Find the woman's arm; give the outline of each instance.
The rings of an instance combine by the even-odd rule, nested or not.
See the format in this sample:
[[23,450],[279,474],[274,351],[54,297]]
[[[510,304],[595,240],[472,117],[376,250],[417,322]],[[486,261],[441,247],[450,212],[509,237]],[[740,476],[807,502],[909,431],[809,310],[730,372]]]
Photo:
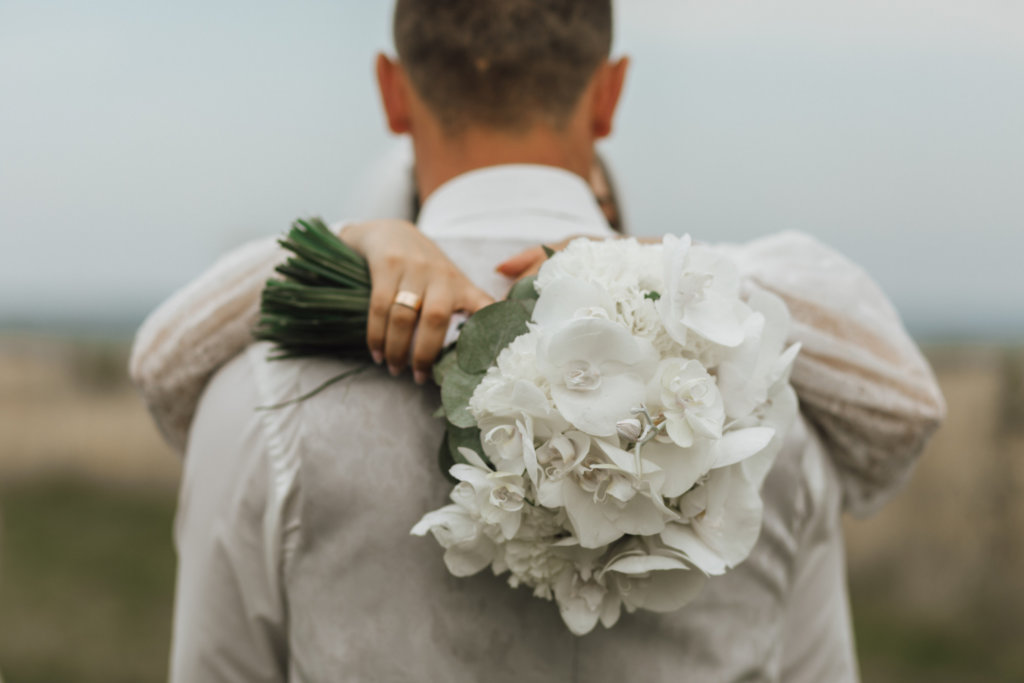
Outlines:
[[802,412],[818,427],[842,480],[845,510],[862,517],[872,513],[905,483],[923,447],[945,417],[946,405],[933,372],[883,291],[863,269],[806,234],[787,232],[760,239],[737,248],[739,267],[752,286],[765,288],[784,299],[793,318],[791,339],[803,345],[793,369],[792,382],[800,399]]
[[[206,272],[174,294],[147,317],[135,337],[128,370],[165,438],[178,452],[184,452],[192,419],[202,391],[215,371],[252,342],[252,330],[258,319],[260,295],[267,279],[274,276],[274,268],[288,256],[272,237],[245,244],[216,261]],[[405,369],[411,348],[416,381],[424,381],[443,343],[452,313],[459,311],[471,313],[493,301],[456,268],[438,248],[406,221],[387,220],[349,224],[342,229],[342,238],[367,259],[374,285],[367,336],[368,346],[376,361],[386,362],[394,375]],[[404,290],[420,296],[424,306],[419,312],[393,304],[397,292]]]
[[265,281],[274,275],[274,267],[285,259],[286,253],[272,237],[248,243],[228,253],[197,278],[171,296],[146,318],[135,337],[129,363],[129,373],[166,440],[180,453],[184,453],[190,425],[202,391],[212,374],[252,341],[252,330],[257,321],[260,295]]

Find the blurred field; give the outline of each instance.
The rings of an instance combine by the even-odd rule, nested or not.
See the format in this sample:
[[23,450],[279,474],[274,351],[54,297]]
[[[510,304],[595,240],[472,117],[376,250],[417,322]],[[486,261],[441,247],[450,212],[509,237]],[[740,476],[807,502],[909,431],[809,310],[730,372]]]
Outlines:
[[[7,683],[141,683],[165,680],[174,569],[171,530],[179,465],[176,458],[163,444],[124,376],[127,348],[124,344],[10,336],[0,339],[0,510],[4,518],[0,541],[0,667]],[[950,405],[950,418],[931,446],[906,491],[874,519],[847,522],[850,578],[864,683],[915,682],[1024,681],[1024,652],[1017,644],[1024,627],[1024,496],[1024,353],[1015,349],[977,348],[933,348],[930,353]]]

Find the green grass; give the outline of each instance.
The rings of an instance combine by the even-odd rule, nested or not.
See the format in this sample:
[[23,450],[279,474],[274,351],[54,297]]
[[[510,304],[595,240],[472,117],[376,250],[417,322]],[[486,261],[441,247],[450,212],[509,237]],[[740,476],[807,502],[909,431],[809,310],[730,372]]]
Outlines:
[[969,611],[928,616],[916,613],[883,587],[855,581],[851,587],[854,624],[863,682],[868,683],[1017,683],[1024,680],[1024,653],[1019,646],[1019,635],[1024,629],[1024,615],[1014,612],[1006,599],[1000,605],[980,595]]
[[55,480],[4,486],[0,491],[3,520],[2,552],[0,570],[0,663],[6,683],[141,683],[166,680],[174,570],[172,539],[174,496],[171,492],[135,491],[72,480]]

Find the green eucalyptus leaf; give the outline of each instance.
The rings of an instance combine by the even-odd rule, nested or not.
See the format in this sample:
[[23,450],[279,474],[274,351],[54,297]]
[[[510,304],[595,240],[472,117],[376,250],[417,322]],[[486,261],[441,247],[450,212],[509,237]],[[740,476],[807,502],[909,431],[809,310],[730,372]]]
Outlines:
[[484,373],[466,373],[458,364],[454,364],[446,371],[441,390],[442,405],[448,420],[455,426],[464,428],[473,427],[477,424],[469,409],[469,401],[476,387],[483,377]]
[[485,372],[495,361],[499,353],[514,339],[527,331],[527,324],[531,318],[532,306],[521,300],[506,300],[494,303],[480,310],[470,317],[463,326],[457,345],[458,365],[463,371],[472,374]]
[[510,290],[506,298],[509,300],[536,300],[539,296],[535,286],[536,276],[530,276],[517,281]]
[[447,351],[442,353],[441,358],[432,366],[433,378],[436,385],[443,386],[444,379],[447,374],[453,367],[457,367],[457,354],[453,346]]

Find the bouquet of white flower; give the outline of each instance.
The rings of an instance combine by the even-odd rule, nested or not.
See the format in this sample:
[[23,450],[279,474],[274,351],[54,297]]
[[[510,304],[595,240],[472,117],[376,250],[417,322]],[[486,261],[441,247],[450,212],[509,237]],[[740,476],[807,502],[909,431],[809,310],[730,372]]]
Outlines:
[[[507,298],[472,315],[434,369],[448,429],[441,450],[441,465],[457,482],[450,495],[452,503],[423,516],[411,533],[431,533],[445,549],[445,564],[455,576],[469,576],[489,566],[496,575],[507,572],[509,585],[530,587],[536,597],[555,600],[570,631],[585,635],[599,622],[610,628],[625,610],[673,611],[695,598],[707,575],[720,575],[746,558],[759,535],[763,513],[759,489],[796,413],[796,397],[787,380],[799,347],[785,348],[790,316],[781,300],[760,290],[742,298],[738,271],[721,249],[692,245],[689,237],[666,236],[660,245],[645,245],[632,240],[577,240],[546,262],[536,278],[518,282]],[[285,354],[323,353],[322,337],[308,319],[308,309],[296,305],[306,318],[292,342],[265,323],[260,336],[277,341]],[[280,308],[280,285],[263,304],[275,311],[269,321],[286,329],[294,314]],[[355,305],[346,319],[358,326],[360,313]],[[323,281],[303,285],[321,289]]]
[[616,622],[622,608],[671,612],[695,597],[707,575],[721,574],[746,558],[760,533],[762,510],[759,487],[795,414],[796,400],[787,378],[798,347],[784,348],[790,318],[782,301],[762,291],[742,300],[737,269],[714,248],[691,245],[689,238],[665,237],[662,245],[642,245],[633,240],[575,241],[544,264],[535,282],[520,284],[507,300],[482,311],[468,321],[455,348],[435,369],[449,426],[448,443],[460,458],[450,471],[459,482],[451,493],[452,504],[427,514],[413,529],[414,534],[432,533],[445,550],[446,565],[454,575],[467,576],[489,566],[497,574],[509,572],[509,584],[530,586],[535,596],[555,600],[569,629],[579,635]]

